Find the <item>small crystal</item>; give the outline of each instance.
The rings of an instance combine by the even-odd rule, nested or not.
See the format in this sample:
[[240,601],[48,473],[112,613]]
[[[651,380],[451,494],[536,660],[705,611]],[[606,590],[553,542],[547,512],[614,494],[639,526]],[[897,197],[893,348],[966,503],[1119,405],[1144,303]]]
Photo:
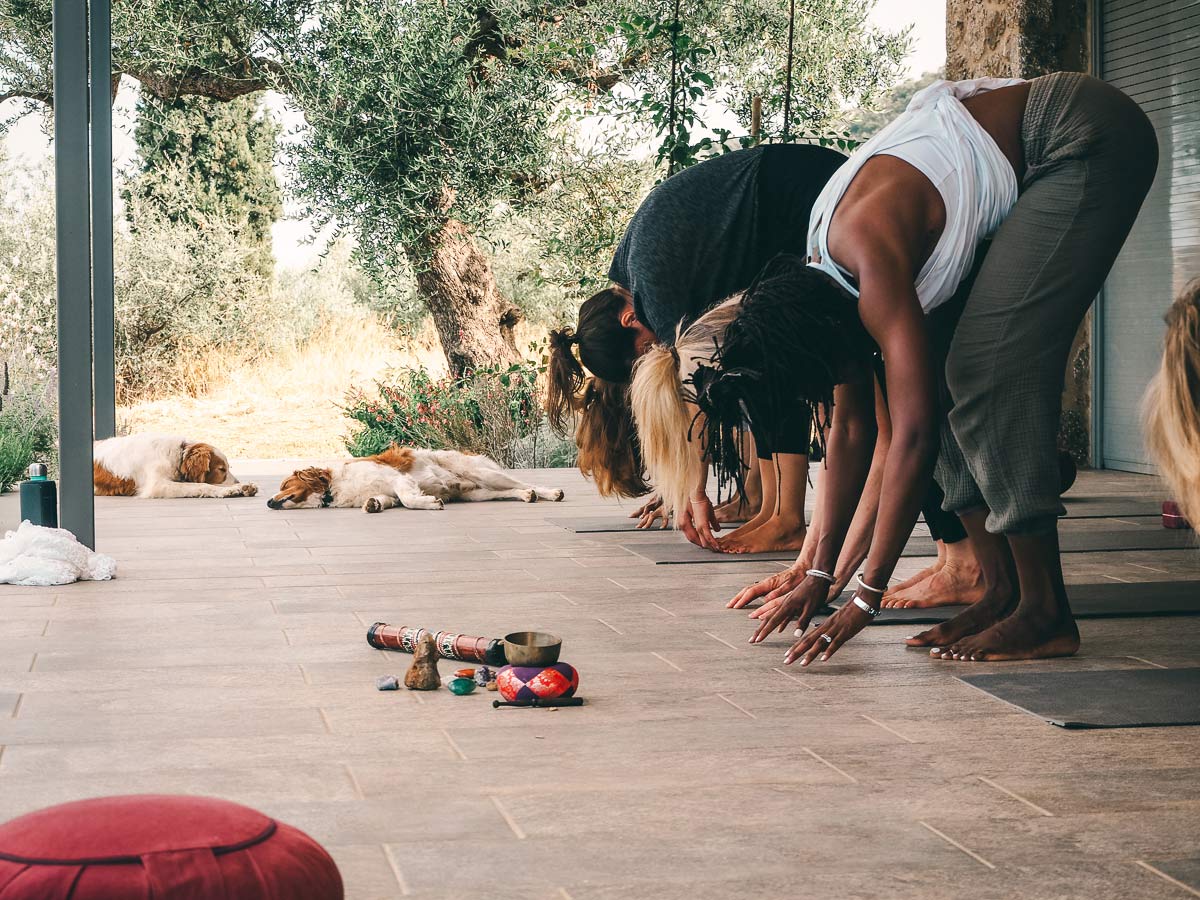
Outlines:
[[378,691],[394,691],[399,689],[400,685],[399,680],[393,675],[385,675],[378,678],[376,683]]
[[457,677],[449,681],[447,686],[451,692],[457,695],[464,695],[472,693],[476,689],[476,684],[472,679],[464,677]]

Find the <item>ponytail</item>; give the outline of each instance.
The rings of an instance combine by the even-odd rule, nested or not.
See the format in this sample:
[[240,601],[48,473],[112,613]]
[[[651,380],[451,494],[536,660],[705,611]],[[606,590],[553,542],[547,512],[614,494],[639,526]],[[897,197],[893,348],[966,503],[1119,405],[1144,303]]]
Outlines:
[[1184,514],[1194,526],[1200,523],[1200,278],[1195,278],[1185,287],[1166,315],[1167,330],[1161,367],[1148,389],[1145,401],[1147,446],[1176,498]]
[[561,436],[567,433],[569,420],[579,406],[579,395],[585,381],[584,369],[572,351],[571,347],[579,342],[570,328],[565,327],[549,332],[550,353],[548,371],[548,384],[545,408],[552,428]]

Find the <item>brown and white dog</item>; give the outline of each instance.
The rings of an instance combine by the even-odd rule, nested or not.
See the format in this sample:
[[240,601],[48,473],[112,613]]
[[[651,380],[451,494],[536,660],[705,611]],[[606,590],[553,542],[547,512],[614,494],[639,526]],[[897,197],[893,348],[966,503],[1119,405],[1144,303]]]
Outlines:
[[149,498],[224,498],[256,495],[257,485],[239,483],[230,471],[227,457],[210,444],[190,441],[180,437],[161,435],[129,435],[99,441],[94,444],[94,493],[103,496],[135,496]]
[[511,499],[533,502],[539,499],[563,500],[563,490],[532,486],[519,481],[486,457],[459,452],[393,447],[374,456],[342,462],[326,467],[312,467],[296,471],[282,482],[279,492],[267,502],[271,509],[342,507],[361,507],[365,512],[376,513],[397,506],[413,509],[442,509],[445,502]]

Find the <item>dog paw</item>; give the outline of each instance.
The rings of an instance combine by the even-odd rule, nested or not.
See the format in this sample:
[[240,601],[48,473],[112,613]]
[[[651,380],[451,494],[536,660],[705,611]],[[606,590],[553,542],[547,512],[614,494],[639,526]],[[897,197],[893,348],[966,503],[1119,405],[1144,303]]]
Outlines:
[[252,497],[257,495],[258,491],[258,486],[253,483],[245,483],[239,486],[242,488],[241,496]]
[[552,491],[551,490],[549,499],[550,499],[554,502],[558,502],[563,500],[565,496],[565,492],[561,489],[556,489]]
[[365,502],[363,506],[363,511],[367,513],[379,513],[383,511],[382,505],[377,498],[372,497]]
[[520,497],[523,502],[531,503],[536,502],[538,498],[536,490],[532,489],[521,491]]
[[445,506],[444,500],[439,499],[435,499],[429,509],[436,510],[443,510]]

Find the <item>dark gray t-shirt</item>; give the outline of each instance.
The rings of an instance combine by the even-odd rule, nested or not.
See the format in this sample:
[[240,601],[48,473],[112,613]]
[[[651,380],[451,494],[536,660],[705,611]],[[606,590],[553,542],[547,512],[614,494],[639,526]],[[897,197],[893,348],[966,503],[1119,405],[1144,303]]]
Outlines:
[[663,342],[672,344],[680,321],[690,321],[714,303],[748,287],[763,266],[779,252],[804,253],[811,204],[845,157],[835,151],[811,145],[766,145],[713,158],[683,170],[655,187],[643,202],[629,224],[609,269],[609,279],[631,291],[637,316]]

